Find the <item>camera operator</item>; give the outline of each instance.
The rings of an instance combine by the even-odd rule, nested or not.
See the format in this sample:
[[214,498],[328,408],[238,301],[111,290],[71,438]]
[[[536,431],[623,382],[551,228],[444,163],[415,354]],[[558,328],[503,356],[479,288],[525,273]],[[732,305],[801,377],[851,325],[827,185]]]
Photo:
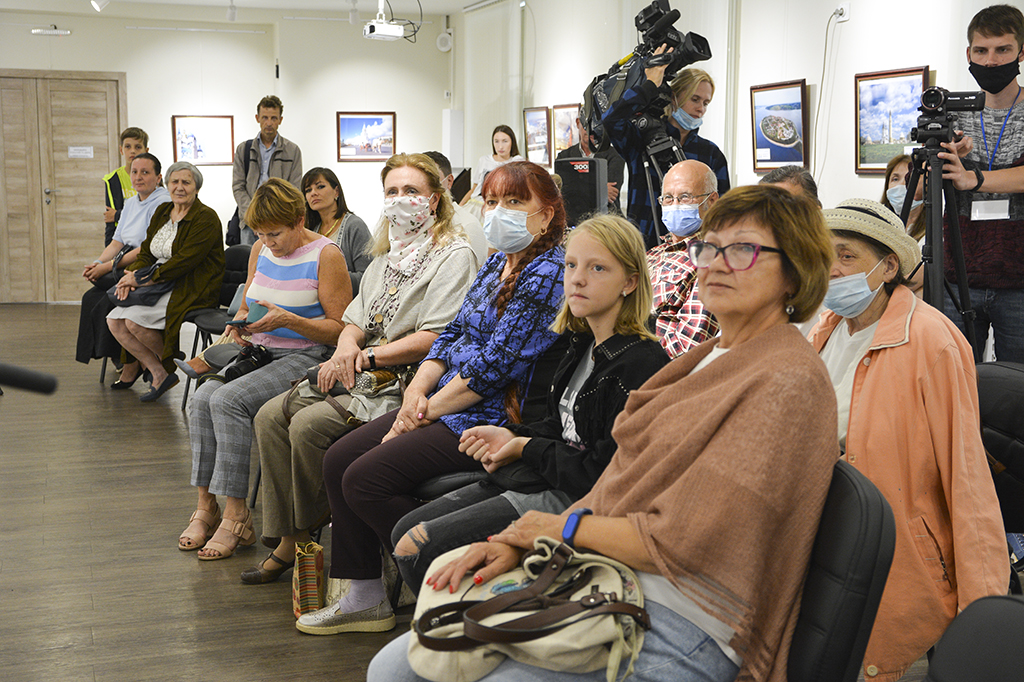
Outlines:
[[[612,144],[625,160],[630,173],[627,215],[640,229],[649,249],[659,244],[659,235],[665,232],[657,224],[650,197],[661,195],[660,180],[654,172],[649,173],[654,192],[648,192],[648,182],[645,178],[643,137],[631,120],[648,109],[661,93],[667,64],[645,69],[646,80],[637,87],[628,89],[604,114],[602,122]],[[716,144],[698,135],[702,118],[714,94],[714,83],[707,73],[699,69],[683,69],[670,83],[671,103],[665,110],[662,122],[669,136],[679,142],[686,159],[699,160],[713,170],[718,180],[718,191],[723,194],[730,188],[730,184],[726,158]],[[674,51],[662,44],[653,54],[658,55]]]
[[612,148],[601,151],[595,151],[597,145],[583,124],[583,111],[582,106],[575,121],[580,140],[577,144],[573,145],[562,151],[557,155],[556,159],[590,157],[607,159],[607,208],[609,212],[616,214],[621,213],[619,195],[623,179],[625,163],[621,156]]
[[[974,322],[978,341],[974,359],[980,363],[990,325],[994,335],[997,360],[1024,363],[1024,164],[1024,99],[1017,78],[1024,55],[1024,16],[1018,8],[1007,5],[994,5],[977,12],[968,28],[969,46],[967,52],[970,71],[986,95],[985,109],[979,114],[961,114],[960,121],[965,137],[958,143],[942,143],[948,151],[937,155],[944,160],[943,179],[952,181],[956,193],[971,302],[977,316]],[[947,224],[944,231],[944,262],[946,279],[955,282]],[[962,331],[964,322],[947,295],[944,311]]]

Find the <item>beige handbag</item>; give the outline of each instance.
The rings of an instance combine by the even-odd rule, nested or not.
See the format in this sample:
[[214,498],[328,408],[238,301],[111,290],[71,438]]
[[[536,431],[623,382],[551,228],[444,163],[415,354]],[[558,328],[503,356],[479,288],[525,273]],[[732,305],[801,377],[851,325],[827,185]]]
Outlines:
[[[481,585],[473,585],[456,595],[426,585],[420,590],[413,621],[415,636],[409,639],[408,660],[415,673],[435,682],[474,682],[491,672],[506,656],[536,667],[563,672],[584,673],[606,668],[608,682],[614,682],[622,659],[628,659],[628,675],[642,646],[643,630],[651,627],[638,580],[630,568],[605,556],[578,552],[551,538],[542,537],[535,540],[535,550],[523,557],[522,566]],[[464,546],[438,557],[427,571],[429,576],[468,550]]]

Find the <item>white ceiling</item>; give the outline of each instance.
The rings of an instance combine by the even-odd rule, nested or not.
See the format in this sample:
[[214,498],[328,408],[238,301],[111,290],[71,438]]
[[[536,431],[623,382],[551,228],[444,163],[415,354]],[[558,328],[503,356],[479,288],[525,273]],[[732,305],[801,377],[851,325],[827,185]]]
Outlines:
[[[351,0],[234,0],[234,4],[238,8],[240,21],[246,8],[256,9],[348,12],[352,5]],[[452,14],[461,11],[463,7],[473,4],[477,0],[421,0],[424,14]],[[180,6],[227,7],[230,0],[132,0],[132,2],[147,4]],[[419,10],[416,0],[389,0],[396,15],[402,18],[418,18]],[[377,13],[378,0],[357,0],[356,8],[367,20]],[[390,14],[385,3],[385,12]],[[111,6],[118,1],[111,0]]]

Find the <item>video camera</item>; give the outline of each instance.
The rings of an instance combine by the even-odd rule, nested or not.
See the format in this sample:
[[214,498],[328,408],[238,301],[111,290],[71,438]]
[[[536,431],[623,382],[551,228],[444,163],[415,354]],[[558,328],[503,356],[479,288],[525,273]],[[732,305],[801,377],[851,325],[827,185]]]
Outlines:
[[956,139],[955,132],[955,124],[958,120],[958,116],[950,112],[969,111],[983,111],[987,97],[983,91],[971,92],[952,92],[940,87],[930,87],[922,93],[917,126],[911,130],[911,139],[928,147],[928,142],[934,140],[933,145],[938,147],[937,143],[952,142]]
[[[653,0],[651,4],[640,11],[635,18],[635,25],[641,36],[641,42],[632,53],[612,65],[607,73],[596,76],[584,92],[581,120],[591,137],[601,140],[600,149],[606,149],[609,143],[601,122],[604,114],[627,90],[639,86],[646,78],[645,69],[666,64],[664,91],[638,119],[634,122],[644,135],[645,144],[649,145],[660,137],[667,137],[662,121],[663,111],[672,101],[667,83],[684,67],[695,62],[710,59],[711,51],[707,40],[698,34],[690,33],[682,34],[673,27],[673,23],[681,17],[679,11],[670,9],[668,0]],[[653,54],[662,43],[673,50],[659,55]]]

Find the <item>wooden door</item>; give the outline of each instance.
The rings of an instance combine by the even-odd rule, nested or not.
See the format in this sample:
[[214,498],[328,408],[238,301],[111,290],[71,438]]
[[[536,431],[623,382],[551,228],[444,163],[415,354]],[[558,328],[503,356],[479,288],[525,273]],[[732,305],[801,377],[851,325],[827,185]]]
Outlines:
[[6,72],[0,72],[0,205],[6,207],[0,214],[0,302],[78,301],[88,285],[80,275],[83,267],[103,249],[103,176],[119,164],[118,137],[126,108],[124,75],[87,72]]

